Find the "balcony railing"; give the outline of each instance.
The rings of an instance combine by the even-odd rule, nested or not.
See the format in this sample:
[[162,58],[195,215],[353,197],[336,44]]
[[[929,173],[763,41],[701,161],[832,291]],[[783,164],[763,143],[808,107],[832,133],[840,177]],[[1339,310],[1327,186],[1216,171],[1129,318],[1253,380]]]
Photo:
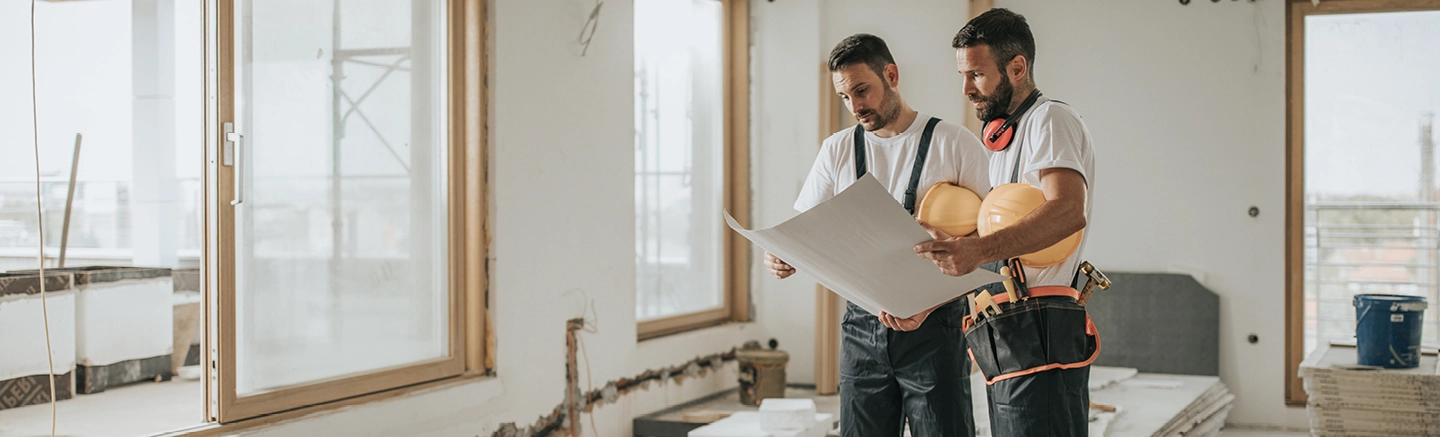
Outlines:
[[[1378,293],[1424,296],[1432,304],[1440,300],[1440,229],[1440,202],[1378,201],[1345,201],[1341,202],[1307,202],[1305,208],[1305,341],[1307,354],[1321,341],[1354,339],[1355,315],[1352,300],[1355,294]],[[1423,342],[1436,345],[1440,327],[1440,309],[1429,309],[1425,313]]]

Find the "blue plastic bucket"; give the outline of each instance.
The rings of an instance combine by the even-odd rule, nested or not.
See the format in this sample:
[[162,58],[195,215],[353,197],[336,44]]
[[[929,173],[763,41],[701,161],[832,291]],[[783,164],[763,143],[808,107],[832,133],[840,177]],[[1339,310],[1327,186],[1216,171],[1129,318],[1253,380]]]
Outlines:
[[1427,306],[1425,297],[1383,294],[1362,294],[1354,296],[1353,303],[1356,310],[1356,336],[1358,364],[1391,368],[1416,368],[1419,364],[1423,313]]

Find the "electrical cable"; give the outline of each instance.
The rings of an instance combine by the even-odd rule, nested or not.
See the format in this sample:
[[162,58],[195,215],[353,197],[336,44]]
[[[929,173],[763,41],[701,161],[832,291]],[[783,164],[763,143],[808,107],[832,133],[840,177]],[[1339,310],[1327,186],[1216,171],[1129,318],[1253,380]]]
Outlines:
[[48,307],[46,291],[46,278],[44,268],[44,232],[40,162],[40,152],[38,130],[38,109],[35,42],[36,36],[36,0],[32,0],[30,6],[30,44],[32,99],[32,130],[35,158],[35,178],[37,217],[37,225],[39,232],[39,288],[42,307],[42,318],[44,326],[50,395],[51,415],[50,437],[56,437],[57,404],[53,354],[48,319]]
[[[577,335],[576,338],[584,359],[587,383],[586,396],[586,403],[589,404],[589,393],[592,393],[594,389],[590,363],[588,359],[588,353],[582,336]],[[595,420],[595,409],[593,405],[590,405],[590,410],[588,414],[592,432],[598,437],[600,436]]]

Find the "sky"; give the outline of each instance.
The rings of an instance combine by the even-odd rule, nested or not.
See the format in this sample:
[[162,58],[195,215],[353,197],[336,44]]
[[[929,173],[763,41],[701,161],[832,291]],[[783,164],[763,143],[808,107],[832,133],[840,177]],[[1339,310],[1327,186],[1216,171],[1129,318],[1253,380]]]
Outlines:
[[1440,123],[1440,29],[1440,12],[1404,12],[1313,16],[1307,18],[1305,53],[1305,133],[1307,194],[1327,197],[1365,195],[1413,199],[1418,190],[1420,173],[1420,126],[1423,120]]

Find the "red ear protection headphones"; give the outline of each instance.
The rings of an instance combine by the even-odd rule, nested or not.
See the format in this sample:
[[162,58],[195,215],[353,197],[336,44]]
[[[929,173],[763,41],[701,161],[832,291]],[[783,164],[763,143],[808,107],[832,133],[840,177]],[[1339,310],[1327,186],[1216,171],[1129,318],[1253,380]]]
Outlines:
[[998,117],[987,122],[982,132],[982,142],[989,149],[997,152],[1005,150],[1012,141],[1015,126],[1023,115],[1037,100],[1041,93],[1035,89],[1021,104],[1017,109],[1014,116]]

